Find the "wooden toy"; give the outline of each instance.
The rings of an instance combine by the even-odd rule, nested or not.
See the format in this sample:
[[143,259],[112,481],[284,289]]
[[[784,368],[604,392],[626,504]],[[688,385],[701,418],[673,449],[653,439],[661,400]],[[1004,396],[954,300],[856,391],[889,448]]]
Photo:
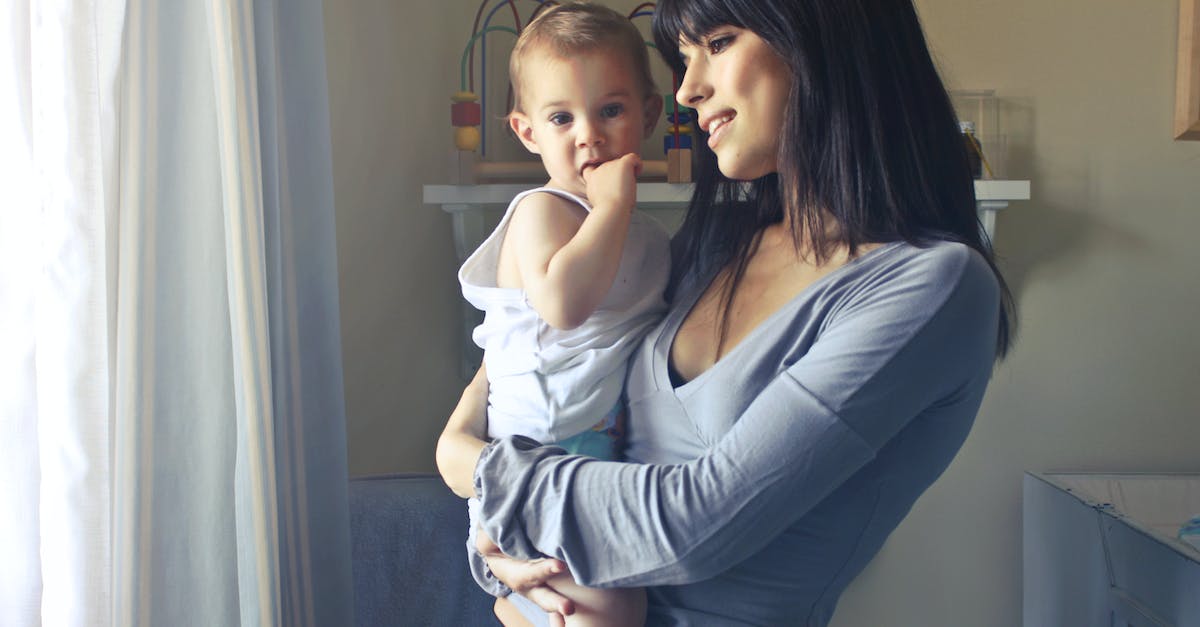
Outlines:
[[[666,112],[667,120],[670,124],[667,135],[664,136],[664,151],[667,157],[667,183],[692,183],[692,145],[694,129],[691,124],[695,117],[694,110],[679,105],[672,94],[667,94],[663,100],[667,103]],[[677,89],[679,81],[676,76],[674,81]]]

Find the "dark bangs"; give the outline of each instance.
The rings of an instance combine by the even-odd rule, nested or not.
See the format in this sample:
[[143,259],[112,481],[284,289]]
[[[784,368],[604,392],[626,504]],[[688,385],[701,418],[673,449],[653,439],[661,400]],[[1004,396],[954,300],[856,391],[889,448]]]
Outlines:
[[743,21],[730,10],[730,3],[717,0],[661,0],[656,3],[652,29],[656,45],[660,54],[669,67],[678,74],[683,75],[685,67],[679,51],[680,39],[695,44],[701,43],[704,37],[718,27],[727,25],[742,28],[746,27]]

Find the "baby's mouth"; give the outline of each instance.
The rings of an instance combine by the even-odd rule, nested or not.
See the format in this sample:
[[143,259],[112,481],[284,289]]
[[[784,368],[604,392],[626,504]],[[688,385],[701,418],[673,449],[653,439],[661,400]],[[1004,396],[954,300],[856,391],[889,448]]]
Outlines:
[[590,169],[594,169],[601,165],[607,161],[606,159],[593,159],[595,160],[590,160],[584,163],[580,169],[581,175]]

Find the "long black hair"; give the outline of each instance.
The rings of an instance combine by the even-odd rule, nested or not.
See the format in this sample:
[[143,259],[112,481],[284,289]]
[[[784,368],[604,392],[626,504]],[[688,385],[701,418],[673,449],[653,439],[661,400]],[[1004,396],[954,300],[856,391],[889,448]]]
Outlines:
[[725,271],[721,338],[734,292],[766,226],[779,223],[787,212],[797,250],[807,249],[820,263],[843,245],[854,256],[862,244],[903,240],[918,246],[931,239],[961,242],[979,252],[991,267],[1002,293],[996,355],[1006,355],[1016,320],[1011,294],[995,263],[991,245],[981,233],[970,166],[954,110],[928,49],[912,0],[658,0],[652,29],[658,49],[674,72],[685,73],[678,42],[701,44],[719,26],[749,29],[765,41],[785,62],[793,75],[776,172],[750,182],[733,181],[720,174],[714,153],[701,141],[693,141],[696,153],[695,193],[673,245],[676,249],[674,278]]

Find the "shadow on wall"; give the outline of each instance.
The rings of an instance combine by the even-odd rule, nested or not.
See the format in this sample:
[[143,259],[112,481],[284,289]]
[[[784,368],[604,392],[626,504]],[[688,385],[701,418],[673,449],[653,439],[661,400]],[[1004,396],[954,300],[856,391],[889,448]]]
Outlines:
[[1052,174],[1055,179],[1054,194],[1047,194],[1052,187],[1046,183],[1051,175],[1048,165],[1039,160],[1034,141],[1035,109],[1031,98],[1005,98],[1000,101],[1000,113],[1007,131],[1007,143],[1004,154],[1005,178],[1031,181],[1031,200],[1017,202],[998,214],[997,221],[996,250],[999,263],[1019,308],[1021,297],[1035,275],[1053,280],[1078,275],[1078,270],[1088,256],[1086,250],[1100,248],[1119,255],[1125,253],[1140,254],[1150,248],[1150,242],[1131,230],[1104,220],[1103,216],[1091,210],[1096,199],[1095,165],[1087,159],[1073,166],[1054,165]]

